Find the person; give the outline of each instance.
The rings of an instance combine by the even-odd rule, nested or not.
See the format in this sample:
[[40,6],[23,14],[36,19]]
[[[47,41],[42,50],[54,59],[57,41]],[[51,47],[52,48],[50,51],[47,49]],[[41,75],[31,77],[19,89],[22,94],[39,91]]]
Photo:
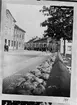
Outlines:
[[6,51],[6,42],[4,45],[4,51]]
[[4,51],[8,51],[8,45],[5,43],[4,47]]

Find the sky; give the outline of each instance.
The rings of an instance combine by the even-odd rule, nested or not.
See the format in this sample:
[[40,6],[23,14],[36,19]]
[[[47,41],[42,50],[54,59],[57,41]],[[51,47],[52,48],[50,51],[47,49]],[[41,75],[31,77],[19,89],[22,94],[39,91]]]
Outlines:
[[44,30],[46,30],[46,27],[41,27],[40,24],[41,23],[47,18],[43,15],[43,13],[38,11],[41,9],[42,9],[42,5],[25,5],[21,4],[23,5],[19,4],[7,4],[7,9],[9,9],[11,13],[17,22],[16,23],[19,27],[26,31],[25,38],[25,42],[26,42],[31,39],[31,38],[36,36],[41,37],[43,36]]

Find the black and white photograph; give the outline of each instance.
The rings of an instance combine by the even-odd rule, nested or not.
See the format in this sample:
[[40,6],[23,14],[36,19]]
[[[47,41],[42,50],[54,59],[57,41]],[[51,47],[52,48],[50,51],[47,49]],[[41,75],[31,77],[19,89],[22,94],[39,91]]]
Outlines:
[[2,105],[69,105],[71,104],[60,103],[48,102],[43,102],[31,101],[21,101],[9,100],[2,100]]
[[[6,8],[5,16],[4,39],[4,50],[3,71],[3,75],[2,92],[3,94],[22,95],[45,96],[66,97],[70,97],[71,81],[72,53],[73,32],[74,7],[72,6],[68,6],[62,5],[64,6],[51,5],[53,4],[47,5],[33,5],[17,4],[13,4],[7,3]],[[7,102],[6,104],[2,104],[4,105],[8,105]]]

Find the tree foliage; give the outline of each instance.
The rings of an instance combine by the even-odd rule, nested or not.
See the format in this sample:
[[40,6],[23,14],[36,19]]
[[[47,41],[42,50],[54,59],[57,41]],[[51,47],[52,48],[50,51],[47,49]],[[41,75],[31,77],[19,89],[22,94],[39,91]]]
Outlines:
[[43,6],[42,10],[39,11],[41,12],[45,15],[43,16],[47,16],[47,20],[46,20],[40,24],[42,25],[40,26],[46,27],[47,25],[47,30],[44,31],[44,36],[48,36],[54,38],[56,38],[58,40],[61,38],[69,40],[72,40],[73,28],[73,7],[59,6],[52,6],[46,7],[48,6]]

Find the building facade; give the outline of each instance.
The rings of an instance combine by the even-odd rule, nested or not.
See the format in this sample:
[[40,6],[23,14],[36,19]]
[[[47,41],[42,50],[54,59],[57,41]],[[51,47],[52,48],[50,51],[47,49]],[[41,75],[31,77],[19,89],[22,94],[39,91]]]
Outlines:
[[13,49],[12,42],[13,42],[14,32],[14,28],[16,21],[13,17],[10,11],[7,9],[6,12],[6,19],[5,24],[5,28],[4,32],[5,30],[4,35],[4,44],[5,44],[10,48],[8,49]]
[[20,26],[15,25],[14,30],[14,44],[13,48],[14,50],[17,49],[15,50],[20,49],[24,49],[24,43],[25,31],[19,27]]
[[43,51],[41,50],[46,50],[47,38],[36,38],[29,40],[26,44],[26,46],[25,44],[26,49],[31,50],[38,50]]
[[[70,40],[71,41],[65,40],[65,53],[67,55],[71,55],[72,53],[72,41]],[[60,47],[60,51],[63,55],[64,51],[64,40],[62,39],[61,38]]]
[[52,40],[52,38],[50,37],[45,37],[41,38],[37,38],[29,41],[25,44],[25,49],[31,50],[44,51],[49,51],[56,52],[58,50],[57,47],[57,41],[56,40]]
[[11,50],[15,50],[18,49],[16,50],[20,49],[24,49],[24,39],[25,31],[20,28],[16,25],[16,21],[9,10],[7,8],[6,10],[6,20],[5,25],[4,38],[4,45],[7,45],[10,51]]

